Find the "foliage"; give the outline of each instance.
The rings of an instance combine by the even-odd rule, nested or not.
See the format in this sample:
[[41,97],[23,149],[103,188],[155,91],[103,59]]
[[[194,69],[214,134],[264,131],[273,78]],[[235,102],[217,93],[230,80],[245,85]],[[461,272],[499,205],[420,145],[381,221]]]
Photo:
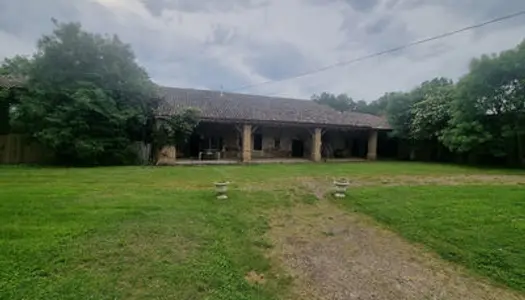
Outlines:
[[443,141],[451,149],[461,152],[473,151],[489,153],[496,156],[505,156],[513,161],[521,162],[523,158],[523,136],[525,132],[525,41],[514,49],[503,52],[497,55],[484,56],[471,62],[469,74],[462,78],[458,84],[458,95],[454,102],[454,112],[450,127],[446,132]]
[[156,118],[155,141],[156,147],[161,148],[168,145],[180,145],[185,143],[196,127],[199,122],[199,109],[190,108],[182,111],[181,113],[170,116],[160,116]]
[[346,96],[340,99],[328,93],[314,97],[314,101],[331,106],[339,110],[352,110],[379,115],[386,114],[393,130],[391,135],[411,143],[424,142],[440,149],[445,146],[457,155],[466,154],[470,157],[487,158],[491,161],[500,161],[504,159],[512,166],[525,165],[525,41],[514,48],[498,54],[486,55],[472,60],[469,72],[455,84],[447,78],[437,78],[424,82],[410,92],[399,92],[387,93],[378,99],[367,104],[365,101],[349,102],[350,97]]
[[0,67],[0,76],[8,76],[16,78],[26,78],[29,74],[31,67],[32,62],[32,58],[26,56],[16,55],[11,58],[5,58]]
[[450,119],[451,109],[451,105],[454,95],[454,87],[451,81],[444,79],[434,79],[434,82],[424,83],[421,87],[423,93],[421,101],[415,102],[411,108],[411,113],[412,119],[409,125],[410,137],[416,140],[430,140],[440,138]]
[[11,91],[8,89],[4,89],[0,88],[0,134],[6,134],[10,132],[10,128],[9,119],[11,102],[13,101]]
[[311,97],[313,101],[319,104],[328,106],[338,111],[343,112],[350,111],[364,113],[381,116],[385,114],[388,102],[382,98],[372,102],[368,103],[364,100],[354,101],[352,98],[345,94],[334,95],[334,94],[324,92],[319,95],[316,94]]
[[350,111],[354,111],[356,108],[356,103],[347,94],[343,94],[336,95],[324,92],[319,95],[313,95],[312,100],[316,103],[329,106],[334,109],[341,112]]
[[113,164],[126,163],[131,156],[127,149],[132,141],[146,140],[146,126],[151,118],[157,103],[154,99],[154,86],[144,69],[136,64],[134,55],[129,45],[122,43],[117,36],[109,37],[83,31],[80,24],[74,23],[65,24],[54,21],[56,27],[52,34],[43,36],[38,42],[38,50],[30,60],[23,60],[19,57],[10,61],[11,70],[23,70],[27,75],[27,91],[21,96],[11,122],[15,127],[28,133],[46,147],[54,151],[59,162],[71,164]]
[[[0,134],[5,134],[11,132],[12,130],[10,125],[11,113],[19,101],[19,95],[21,91],[17,88],[13,88],[9,89],[0,87]],[[17,80],[22,80],[27,77],[31,62],[30,58],[18,55],[11,58],[5,58],[0,67],[0,76],[3,76],[13,78]]]
[[448,122],[450,113],[450,104],[453,94],[453,85],[452,81],[445,78],[436,78],[432,80],[424,82],[409,93],[405,93],[399,92],[386,94],[377,101],[387,103],[386,110],[389,122],[393,129],[392,135],[399,138],[410,140],[431,140],[439,137],[441,132]]
[[383,116],[386,115],[386,112],[388,104],[388,99],[383,97],[380,97],[379,99],[372,101],[368,103],[367,102],[363,100],[359,100],[356,104],[356,112],[366,113],[379,116]]
[[410,93],[396,92],[388,93],[383,96],[383,101],[388,102],[386,110],[389,123],[392,128],[392,136],[400,138],[410,138],[410,126],[412,119],[412,115],[411,108],[414,103],[414,97]]

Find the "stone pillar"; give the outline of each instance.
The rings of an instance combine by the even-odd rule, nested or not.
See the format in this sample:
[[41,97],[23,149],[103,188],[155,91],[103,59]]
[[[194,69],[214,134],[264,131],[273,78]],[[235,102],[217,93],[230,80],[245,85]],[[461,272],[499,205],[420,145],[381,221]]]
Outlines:
[[321,153],[322,141],[321,139],[322,135],[321,128],[316,128],[312,134],[312,141],[311,156],[311,160],[315,162],[317,162],[321,161]]
[[377,130],[374,130],[370,132],[368,142],[368,148],[367,159],[370,160],[376,160],[377,158],[377,144],[378,134]]
[[176,147],[174,146],[166,146],[161,149],[161,150],[158,155],[157,165],[170,165],[175,163],[176,161]]
[[248,124],[244,124],[246,125],[243,125],[242,136],[242,154],[241,158],[242,162],[250,162],[251,160],[252,146],[252,126]]

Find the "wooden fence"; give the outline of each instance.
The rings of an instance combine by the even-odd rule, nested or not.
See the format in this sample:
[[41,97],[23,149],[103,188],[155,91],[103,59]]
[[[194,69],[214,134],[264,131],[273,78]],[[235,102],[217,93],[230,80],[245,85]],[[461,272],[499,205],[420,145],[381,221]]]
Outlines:
[[0,135],[0,164],[10,164],[33,163],[44,163],[49,157],[44,149],[37,144],[29,142],[27,138],[22,135],[11,134],[9,135]]
[[[8,135],[0,135],[0,164],[31,164],[48,163],[52,161],[52,153],[40,145],[31,142],[23,135],[12,134]],[[148,164],[151,150],[151,145],[140,142],[136,142],[129,147],[137,154],[138,164]]]

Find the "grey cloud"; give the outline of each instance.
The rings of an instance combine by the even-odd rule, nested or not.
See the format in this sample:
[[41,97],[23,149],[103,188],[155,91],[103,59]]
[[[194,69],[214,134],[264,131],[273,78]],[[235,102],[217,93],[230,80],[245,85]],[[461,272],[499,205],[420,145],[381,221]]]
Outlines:
[[182,61],[177,63],[161,63],[157,62],[148,64],[145,64],[146,68],[151,71],[153,80],[160,84],[180,86],[179,82],[189,83],[215,90],[227,89],[250,84],[243,75],[214,59],[208,57],[202,56],[195,59]]
[[[380,0],[307,0],[307,3],[315,5],[325,5],[328,3],[345,3],[347,4],[355,10],[358,11],[364,12],[368,12],[375,8],[380,2]],[[397,0],[392,0],[395,1]]]
[[[37,40],[44,34],[50,33],[55,28],[51,20],[56,19],[60,22],[80,22],[86,27],[97,32],[103,33],[108,29],[113,28],[112,23],[113,15],[98,3],[84,0],[73,1],[65,0],[48,0],[44,1],[36,0],[18,1],[0,0],[0,30],[16,36],[35,45]],[[26,8],[31,6],[31,10]]]
[[[20,37],[35,44],[37,39],[43,34],[51,32],[53,25],[51,21],[52,16],[62,22],[75,21],[81,22],[86,30],[101,33],[118,34],[123,41],[131,44],[138,59],[154,80],[160,79],[165,84],[181,82],[199,85],[214,89],[219,89],[221,85],[228,86],[244,85],[248,83],[243,75],[214,59],[207,57],[206,53],[198,50],[204,48],[189,38],[179,37],[174,40],[170,39],[165,40],[165,33],[151,29],[139,20],[127,22],[120,22],[116,19],[111,11],[97,3],[85,0],[79,0],[74,2],[66,0],[50,0],[45,3],[37,0],[30,0],[34,5],[32,10],[26,10],[27,1],[24,5],[17,1],[0,0],[0,30]],[[228,28],[217,25],[211,35],[210,42],[216,44],[227,43],[233,36]],[[25,18],[19,18],[22,14]]]
[[[433,0],[401,0],[400,6],[404,9],[410,9],[425,6],[437,6],[443,8],[451,13],[463,16],[464,22],[460,27],[472,25],[521,11],[525,10],[525,2],[522,0],[507,0],[503,1],[497,0],[465,0],[461,1],[449,0],[442,0],[438,2]],[[471,40],[473,42],[482,39],[492,32],[498,31],[507,28],[512,28],[521,26],[525,26],[525,16],[507,20],[484,27],[473,30]],[[455,30],[460,28],[451,28]]]
[[164,10],[174,10],[188,12],[201,12],[224,11],[258,8],[268,4],[268,0],[142,0],[147,9],[154,15],[157,16],[161,15]]
[[225,45],[230,44],[238,38],[236,31],[236,28],[234,28],[226,26],[219,24],[215,24],[212,32],[207,40],[206,44],[217,45]]
[[274,44],[259,44],[254,42],[249,45],[250,55],[245,61],[255,71],[259,74],[269,79],[274,80],[296,75],[311,69],[314,67],[312,61],[307,59],[298,48],[291,44],[285,42]]
[[345,0],[350,6],[356,10],[361,11],[369,11],[373,9],[379,2],[379,0]]
[[404,0],[389,0],[388,2],[387,0],[385,7],[388,9],[392,9],[394,8]]
[[44,1],[36,0],[20,1],[0,0],[0,30],[13,34],[19,35],[30,38],[36,38],[40,36],[42,32],[48,32],[54,28],[50,18],[55,18],[59,20],[70,21],[77,20],[81,14],[75,5],[71,4],[71,1],[63,0],[48,0]]
[[[432,14],[432,10],[449,12],[457,17],[459,24],[442,24],[448,30],[453,26],[464,26],[520,10],[525,8],[524,0],[373,0],[305,0],[290,8],[300,15],[307,5],[324,5],[328,3],[348,4],[334,6],[333,14],[322,16],[342,20],[340,29],[333,22],[324,23],[321,18],[315,21],[320,30],[332,33],[336,30],[345,37],[339,49],[326,49],[321,58],[316,56],[320,49],[311,52],[307,45],[314,43],[308,33],[303,35],[286,30],[270,36],[265,30],[269,27],[254,22],[250,24],[251,32],[244,31],[243,24],[234,17],[224,23],[214,17],[216,12],[247,12],[267,4],[270,0],[251,1],[243,0],[142,0],[153,15],[162,15],[164,10],[178,11],[178,14],[164,14],[162,18],[142,17],[118,6],[104,6],[92,0],[0,0],[0,43],[2,47],[1,56],[26,51],[26,45],[33,45],[42,34],[51,32],[53,26],[50,20],[53,16],[61,21],[80,21],[87,31],[118,34],[122,40],[131,44],[139,61],[148,71],[153,79],[163,84],[220,89],[222,85],[227,89],[248,84],[248,76],[280,79],[320,67],[319,60],[325,64],[391,48],[423,37],[427,25],[435,32],[441,24],[428,24],[431,20],[419,20],[417,37],[408,27],[415,28],[404,19],[418,20],[417,14],[419,7],[427,14]],[[303,95],[324,90],[339,92],[352,88],[351,94],[370,99],[391,89],[407,89],[423,80],[437,76],[440,71],[442,75],[456,78],[466,71],[469,59],[476,55],[509,48],[518,43],[523,36],[518,28],[525,28],[525,16],[486,27],[469,33],[470,40],[459,48],[452,38],[416,47],[348,68],[342,68],[298,80],[288,81],[282,85],[270,85],[261,88],[261,94],[268,92],[267,88],[282,89]],[[178,36],[170,27],[162,28],[158,24],[177,26],[177,17],[184,18],[189,14],[206,23],[198,29],[198,39],[190,31]],[[290,24],[286,14],[273,13],[271,4],[267,11],[276,27],[292,26],[305,24]],[[224,55],[237,54],[242,61],[230,57],[236,64],[224,64]],[[216,47],[220,48],[223,56],[209,57]],[[254,73],[247,76],[247,68]],[[208,37],[202,42],[203,33]]]
[[[376,19],[366,20],[364,24],[360,23],[361,19],[356,20],[356,17],[349,17],[344,20],[341,26],[341,30],[349,37],[341,46],[341,50],[349,47],[358,47],[362,48],[364,46],[371,52],[381,51],[386,49],[399,46],[414,40],[416,37],[407,30],[407,24],[402,20],[396,17],[395,14],[386,14]],[[360,25],[365,29],[360,31]]]
[[393,17],[391,16],[383,16],[376,21],[370,24],[365,27],[365,32],[369,34],[376,34],[380,33],[388,27],[393,21]]
[[[341,45],[342,50],[356,43],[350,40],[356,40],[365,45],[370,52],[375,52],[402,45],[428,36],[416,36],[407,30],[407,24],[398,15],[395,11],[390,12],[376,12],[376,18],[364,18],[354,15],[344,15],[344,20],[341,26],[341,30],[351,37]],[[433,7],[441,7],[455,15],[464,16],[465,23],[458,26],[467,26],[521,10],[525,9],[525,3],[521,0],[506,0],[504,6],[500,0],[466,0],[462,1],[448,0],[437,1],[433,0],[384,0],[385,8],[408,11],[424,6]],[[489,33],[504,28],[508,28],[525,25],[525,17],[523,17],[478,29],[473,31],[472,41],[483,38]],[[429,55],[426,50],[420,55],[416,51],[396,52],[390,56],[397,56],[402,55],[416,59]],[[450,47],[446,47],[447,40],[445,39],[442,44],[438,45],[439,50],[431,51],[437,55]],[[450,24],[443,24],[443,31],[456,29],[460,28],[450,28]],[[364,32],[358,29],[361,25],[364,29]],[[420,26],[425,27],[424,22]]]
[[521,0],[464,0],[460,1],[454,0],[442,0],[438,1],[432,0],[404,0],[405,7],[425,5],[439,5],[445,7],[454,12],[458,12],[465,15],[467,17],[478,19],[483,18],[490,18],[512,13],[516,12],[520,10],[525,10],[525,3]]

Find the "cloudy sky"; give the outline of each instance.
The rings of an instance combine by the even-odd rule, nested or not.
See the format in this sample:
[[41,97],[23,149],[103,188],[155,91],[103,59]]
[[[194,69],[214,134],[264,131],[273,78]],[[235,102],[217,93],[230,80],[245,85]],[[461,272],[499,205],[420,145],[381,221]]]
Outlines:
[[80,21],[87,30],[104,33],[115,33],[132,45],[140,63],[145,67],[154,81],[162,85],[210,89],[236,90],[240,87],[263,82],[277,81],[238,91],[246,93],[304,98],[323,91],[347,93],[355,99],[374,100],[385,92],[411,89],[423,80],[438,76],[458,78],[467,71],[469,60],[484,53],[498,52],[513,47],[525,38],[525,16],[422,45],[403,51],[291,80],[283,79],[341,61],[349,60],[417,40],[478,23],[525,9],[525,1],[521,0],[0,0],[0,59],[14,55],[31,53],[39,36],[52,30],[51,17],[62,21]]

